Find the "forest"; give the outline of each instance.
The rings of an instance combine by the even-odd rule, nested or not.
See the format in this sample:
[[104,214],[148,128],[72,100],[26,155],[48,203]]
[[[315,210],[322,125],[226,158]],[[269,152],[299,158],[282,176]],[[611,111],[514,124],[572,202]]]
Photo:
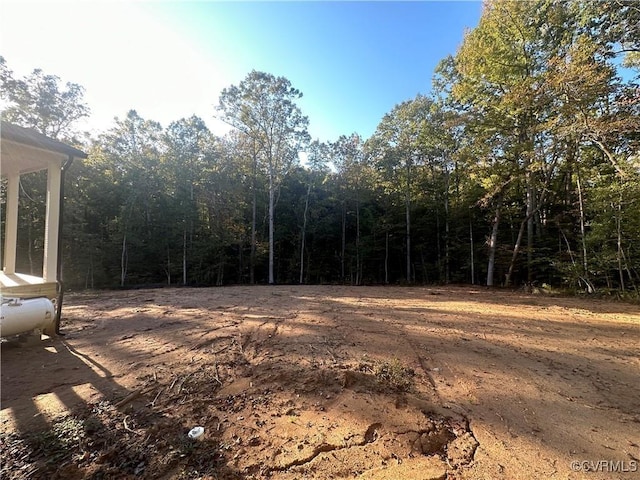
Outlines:
[[[633,1],[529,1],[487,0],[478,26],[467,32],[457,53],[440,61],[428,93],[404,101],[385,114],[371,138],[348,132],[329,143],[311,139],[307,131],[308,120],[297,103],[302,94],[287,78],[252,70],[241,83],[224,88],[211,114],[232,126],[230,133],[219,137],[208,129],[204,118],[180,118],[165,126],[130,110],[104,132],[89,135],[76,129],[77,121],[90,114],[83,87],[39,70],[18,78],[0,56],[3,120],[34,129],[84,150],[90,158],[74,162],[66,173],[63,242],[63,277],[67,288],[114,288],[146,285],[313,284],[420,284],[471,283],[491,286],[552,288],[639,298],[640,279],[640,5]],[[21,177],[18,270],[36,275],[42,271],[46,178],[41,171]]]

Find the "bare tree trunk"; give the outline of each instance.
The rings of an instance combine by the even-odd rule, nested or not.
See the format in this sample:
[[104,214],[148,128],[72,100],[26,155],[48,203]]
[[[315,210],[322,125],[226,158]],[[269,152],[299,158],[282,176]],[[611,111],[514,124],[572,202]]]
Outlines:
[[575,259],[569,242],[564,232],[560,226],[559,222],[557,222],[557,226],[559,231],[561,235],[564,240],[567,250],[568,253],[573,266],[575,267],[576,264]]
[[617,207],[612,206],[613,208],[617,208],[616,222],[617,244],[617,250],[616,254],[618,266],[618,270],[620,283],[620,289],[624,292],[626,288],[625,283],[623,270],[622,257],[622,243],[621,220],[621,206],[622,200],[620,197]]
[[29,217],[29,221],[27,230],[28,250],[28,257],[29,261],[30,275],[34,275],[34,266],[33,251],[32,228],[32,215],[30,212]]
[[515,262],[521,245],[525,224],[527,227],[528,242],[532,242],[528,244],[527,265],[527,280],[530,284],[532,280],[532,260],[533,238],[533,223],[534,217],[544,203],[545,202],[546,184],[545,185],[537,206],[535,203],[535,198],[533,198],[533,193],[528,192],[533,189],[528,185],[527,190],[527,214],[525,218],[521,223],[517,238],[515,242],[511,260],[505,283],[508,287],[511,283],[511,279],[513,271],[515,267]]
[[271,285],[275,284],[274,267],[274,221],[275,199],[274,171],[270,171],[269,178],[269,211],[268,215],[269,229],[269,250],[268,281]]
[[126,240],[127,239],[126,230],[123,236],[121,255],[121,277],[120,286],[124,286],[127,273],[128,256]]
[[221,286],[223,285],[224,277],[224,270],[225,262],[224,253],[224,249],[221,249],[216,279],[216,284],[217,286]]
[[407,283],[411,283],[411,216],[410,211],[411,207],[410,184],[411,181],[410,176],[410,165],[407,165],[407,181],[405,193],[405,205],[406,227],[406,279]]
[[238,258],[238,272],[237,283],[242,285],[243,281],[243,274],[244,260],[244,256],[243,252],[244,246],[243,237],[241,237],[238,244],[238,253],[239,251]]
[[385,278],[384,283],[387,284],[389,283],[388,275],[389,271],[388,271],[389,249],[389,233],[387,230],[385,237],[385,257],[384,264]]
[[[184,222],[183,239],[183,251],[182,268],[183,276],[182,281],[183,285],[187,286],[188,276],[188,245],[193,245],[193,210],[191,210],[189,217],[189,221],[185,218]],[[192,209],[194,205],[194,195],[193,182],[191,181],[189,185],[190,193],[190,209]],[[187,229],[189,234],[189,242],[187,242]]]
[[534,233],[534,213],[536,212],[535,199],[535,195],[532,183],[531,172],[527,171],[526,176],[526,184],[527,182],[526,191],[526,215],[527,237],[527,280],[530,284],[533,279],[533,255]]
[[470,244],[470,254],[471,276],[471,284],[474,285],[475,283],[475,273],[474,250],[474,244],[473,227],[472,218],[470,218],[469,222]]
[[359,195],[359,191],[357,191],[356,196],[356,269],[355,284],[360,286],[362,277],[362,268],[360,254],[360,214]]
[[494,279],[495,259],[497,244],[498,230],[500,219],[502,201],[503,200],[499,199],[496,207],[496,211],[493,223],[491,236],[489,240],[489,255],[487,277],[487,286],[494,286]]
[[581,238],[582,250],[583,270],[583,274],[588,280],[588,261],[586,243],[585,222],[584,207],[582,189],[581,187],[580,172],[578,168],[577,177],[577,183],[579,204],[580,222]]
[[167,277],[167,285],[171,285],[171,266],[170,253],[170,249],[168,245],[167,246],[167,267],[166,271]]
[[255,273],[256,251],[256,238],[257,234],[256,229],[257,207],[257,194],[256,190],[257,176],[257,158],[254,152],[253,161],[252,195],[252,215],[251,238],[250,263],[250,284],[255,284]]
[[589,139],[594,142],[600,149],[605,155],[615,169],[619,176],[622,178],[626,177],[626,173],[621,169],[614,157],[612,153],[605,145],[592,135]]
[[445,283],[449,284],[450,280],[450,253],[449,236],[450,232],[449,215],[449,172],[446,168],[445,177],[444,207],[445,211],[445,278]]
[[303,223],[301,235],[300,267],[299,281],[300,285],[304,283],[304,260],[305,244],[306,234],[307,216],[309,203],[309,199],[311,191],[312,186],[311,181],[308,186],[305,203],[305,207],[303,217]]
[[343,201],[342,210],[342,226],[341,249],[341,276],[343,283],[345,279],[345,264],[346,242],[346,206]]
[[437,201],[436,203],[436,239],[437,255],[438,277],[438,281],[441,282],[442,280],[442,272],[443,268],[442,261],[441,236],[440,221],[439,214],[439,210],[437,206]]
[[186,286],[187,284],[187,234],[186,225],[185,223],[185,228],[183,231],[183,247],[182,270],[183,276],[182,281],[183,285]]
[[524,233],[525,227],[528,223],[530,217],[526,217],[521,223],[515,243],[509,268],[505,280],[505,286],[511,286],[511,279],[515,265],[516,260],[518,255],[522,239]]
[[[506,276],[506,286],[511,285],[511,279],[513,271],[515,267],[515,262],[517,258],[524,233],[525,227],[526,226],[528,227],[530,223],[538,209],[538,208],[530,212],[521,223],[519,230],[518,235],[515,242],[511,260],[508,272]],[[529,277],[528,275],[528,281],[530,282]]]

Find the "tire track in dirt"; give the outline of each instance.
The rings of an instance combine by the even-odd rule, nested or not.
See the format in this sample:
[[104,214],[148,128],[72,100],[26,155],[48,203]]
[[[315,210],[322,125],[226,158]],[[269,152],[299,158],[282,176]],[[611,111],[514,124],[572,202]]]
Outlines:
[[[243,354],[248,355],[250,359],[257,358],[266,344],[274,342],[282,325],[288,320],[292,320],[298,317],[298,312],[294,312],[290,315],[281,317],[273,316],[266,316],[266,320],[256,326],[249,329],[244,335],[240,331],[241,339],[241,350]],[[261,318],[259,317],[251,317],[245,314],[241,318]]]
[[[250,388],[241,394],[250,396],[257,387],[260,391],[285,392],[279,396],[286,398],[291,394],[297,394],[285,401],[288,407],[280,414],[309,419],[319,423],[321,433],[331,432],[333,423],[330,419],[340,422],[343,413],[348,413],[349,398],[364,403],[375,398],[379,417],[368,415],[371,422],[363,435],[351,432],[345,437],[360,436],[361,441],[341,443],[337,438],[319,439],[315,446],[304,447],[305,452],[286,449],[278,465],[265,458],[261,468],[259,464],[245,464],[241,471],[247,474],[276,474],[288,476],[319,467],[316,460],[324,453],[335,454],[349,462],[362,463],[363,471],[374,471],[378,466],[371,463],[371,458],[386,458],[382,451],[395,452],[400,463],[406,455],[433,456],[447,455],[445,445],[464,434],[446,435],[446,442],[432,440],[433,432],[421,424],[434,415],[446,415],[465,425],[465,437],[452,444],[451,451],[464,451],[455,465],[465,465],[472,461],[477,443],[473,435],[468,429],[468,421],[437,407],[433,400],[434,387],[431,381],[422,383],[416,402],[397,401],[395,391],[371,371],[355,373],[355,383],[342,382],[354,367],[352,353],[345,353],[347,364],[340,363],[341,352],[331,351],[336,347],[346,348],[352,335],[354,340],[365,335],[389,335],[389,330],[367,328],[366,323],[345,323],[335,326],[323,322],[320,338],[299,342],[299,336],[280,336],[287,321],[298,317],[298,312],[286,317],[263,317],[261,322],[246,330],[242,338],[244,349],[243,356],[255,365],[247,373],[250,377],[242,381]],[[373,450],[363,448],[377,439],[383,422],[397,422],[388,418],[387,408],[401,409],[403,418],[422,417],[417,423],[399,422],[400,428],[389,425],[384,446],[380,446]],[[269,446],[279,452],[288,442],[302,442],[304,428],[292,420],[294,426],[286,426],[278,436],[273,436]],[[396,328],[391,335],[402,340],[393,344],[393,348],[411,351],[418,357],[417,348],[400,328]],[[333,362],[315,365],[313,359],[318,355],[325,357],[325,350]],[[286,358],[285,364],[275,365],[272,359],[282,351]],[[242,409],[242,417],[261,415],[259,410]],[[312,319],[313,313],[305,312],[310,316],[299,323],[307,325],[318,325]],[[325,418],[321,421],[313,415],[316,410],[324,412]],[[311,354],[311,366],[300,361]],[[427,376],[428,370],[425,358],[420,360]],[[316,330],[307,330],[303,335],[313,335]],[[337,466],[343,461],[334,457]],[[230,431],[224,434],[234,439]]]

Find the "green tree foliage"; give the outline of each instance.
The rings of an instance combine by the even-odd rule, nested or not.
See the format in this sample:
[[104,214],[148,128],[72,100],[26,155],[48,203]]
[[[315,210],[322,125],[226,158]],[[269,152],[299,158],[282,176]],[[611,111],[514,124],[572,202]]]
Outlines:
[[[478,27],[468,34],[456,58],[456,66],[460,74],[451,92],[465,108],[467,133],[490,159],[490,167],[485,178],[489,195],[496,198],[496,213],[493,224],[498,225],[503,196],[513,193],[525,196],[524,220],[514,247],[514,255],[506,279],[509,284],[525,224],[527,229],[528,249],[528,281],[532,280],[532,255],[534,228],[534,216],[540,207],[540,186],[541,168],[546,159],[542,158],[536,144],[539,138],[539,119],[546,103],[544,85],[545,66],[555,47],[550,48],[539,38],[540,24],[535,17],[541,4],[534,2],[493,1],[487,3]],[[495,239],[491,239],[487,284],[493,284],[493,250],[496,246]],[[546,18],[550,18],[556,13],[548,10]]]
[[416,184],[417,170],[424,164],[425,158],[424,148],[425,144],[423,136],[430,102],[424,96],[418,96],[415,100],[404,102],[394,108],[390,113],[385,115],[367,146],[370,154],[374,158],[375,163],[388,192],[392,195],[397,193],[404,204],[406,251],[406,283],[412,283],[411,242],[411,217],[412,205],[416,196]]
[[[353,133],[348,137],[343,135],[331,144],[331,161],[336,170],[337,187],[338,193],[337,197],[340,205],[341,220],[340,269],[342,281],[348,281],[357,285],[362,283],[364,270],[362,253],[363,213],[363,205],[366,200],[366,192],[371,189],[372,173],[371,165],[366,162],[364,151],[364,143],[359,134]],[[353,232],[353,248],[348,248],[348,237],[351,229]],[[352,254],[348,250],[353,250]]]
[[[197,199],[202,198],[206,191],[205,183],[213,170],[212,166],[216,155],[216,141],[203,120],[195,115],[191,117],[172,122],[165,130],[162,136],[163,144],[161,160],[161,175],[164,180],[164,189],[166,194],[164,210],[171,220],[166,222],[167,258],[165,270],[170,284],[172,271],[181,270],[182,284],[186,286],[189,282],[190,260],[190,252],[196,248],[196,229],[199,211]],[[181,253],[176,247],[181,244]]]
[[43,70],[37,69],[23,78],[15,78],[14,73],[8,67],[4,58],[0,55],[0,88],[1,98],[6,104],[2,111],[2,119],[28,128],[32,128],[55,139],[72,140],[74,132],[74,124],[80,119],[88,116],[90,112],[88,106],[83,102],[84,88],[77,84],[68,82],[64,87],[60,85],[60,77],[44,74]]
[[[310,214],[310,208],[314,209],[315,205],[313,204],[311,195],[313,191],[318,185],[322,186],[326,180],[328,175],[328,164],[330,160],[330,146],[315,139],[309,146],[307,153],[307,164],[305,169],[307,174],[306,184],[307,186],[304,198],[304,207],[302,215],[302,222],[300,236],[300,265],[299,284],[305,283],[305,258],[310,259],[307,255],[307,240],[308,222]],[[303,203],[298,200],[297,204]]]
[[[485,282],[491,285],[551,285],[583,290],[637,296],[640,283],[640,110],[637,80],[620,63],[637,68],[639,10],[633,2],[488,0],[478,27],[468,32],[457,54],[443,59],[435,72],[432,92],[400,103],[382,118],[372,138],[364,139],[356,133],[326,142],[308,142],[307,122],[296,103],[302,95],[284,78],[255,71],[220,94],[218,115],[235,128],[223,137],[214,136],[199,117],[180,119],[165,127],[132,111],[88,145],[89,159],[74,163],[67,179],[64,270],[68,285],[79,288],[149,284],[219,285],[233,283],[328,283]],[[12,120],[58,136],[72,133],[73,120],[56,132],[47,112],[72,120],[85,110],[59,108],[62,89],[55,78],[38,72],[17,82],[3,61],[2,70],[5,99],[31,98],[10,103]],[[37,178],[23,178],[20,241],[23,269],[37,273],[44,212],[43,185]],[[76,103],[82,105],[81,89],[66,88]],[[305,162],[297,161],[300,150],[307,152]]]
[[[488,217],[493,224],[489,242],[488,284],[493,284],[501,219],[518,232],[512,240],[514,246],[504,277],[508,285],[519,270],[518,255],[525,232],[527,259],[525,269],[527,282],[541,280],[541,265],[550,263],[548,252],[549,223],[546,219],[555,206],[550,204],[551,185],[563,169],[565,175],[578,175],[578,159],[589,149],[596,148],[621,177],[626,169],[623,150],[629,155],[628,143],[638,126],[632,102],[622,101],[634,87],[621,84],[604,46],[629,42],[628,38],[617,38],[608,9],[600,9],[592,2],[519,2],[496,0],[487,3],[479,26],[468,34],[454,61],[453,85],[450,89],[463,121],[471,152],[482,159],[468,166],[485,190],[485,205],[492,204],[496,213]],[[581,17],[581,7],[603,15],[590,23],[598,26],[601,37],[599,43]]]
[[309,121],[301,112],[295,101],[301,97],[303,93],[292,87],[288,79],[253,70],[238,86],[230,86],[221,92],[218,109],[224,120],[245,134],[257,143],[258,155],[261,159],[266,170],[269,183],[269,283],[275,283],[274,268],[274,255],[275,209],[278,192],[283,179],[291,167],[297,160],[299,152],[308,140],[307,126]]
[[581,13],[578,18],[586,33],[590,35],[594,41],[602,46],[602,52],[607,58],[623,55],[623,65],[636,69],[640,68],[640,7],[635,0],[614,0],[607,2],[591,0],[580,1]]
[[[115,189],[114,193],[119,199],[120,206],[118,214],[112,221],[112,227],[117,233],[114,239],[121,246],[120,259],[120,285],[125,286],[131,268],[139,264],[146,265],[154,269],[148,273],[156,276],[160,267],[158,259],[163,257],[162,246],[152,239],[164,233],[158,223],[158,216],[163,214],[162,206],[165,190],[161,177],[160,166],[161,138],[162,128],[157,122],[146,120],[139,116],[136,111],[130,110],[124,119],[116,119],[115,126],[101,136],[99,141],[106,163],[105,168],[109,168]],[[142,275],[135,281],[144,282],[146,278]]]

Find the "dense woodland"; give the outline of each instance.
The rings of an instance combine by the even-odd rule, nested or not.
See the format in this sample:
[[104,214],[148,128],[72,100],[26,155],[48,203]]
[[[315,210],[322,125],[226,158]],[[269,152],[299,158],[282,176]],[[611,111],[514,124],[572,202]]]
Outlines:
[[[640,5],[633,1],[517,1],[487,0],[479,25],[467,33],[456,55],[443,59],[434,74],[430,93],[406,100],[384,115],[371,139],[349,132],[332,142],[311,141],[307,132],[308,121],[296,103],[302,94],[287,79],[256,71],[221,92],[218,107],[210,112],[234,128],[222,138],[209,131],[204,120],[194,116],[163,126],[130,110],[99,135],[90,136],[74,129],[78,120],[91,114],[83,99],[83,88],[38,70],[18,79],[2,58],[3,120],[29,127],[84,149],[90,158],[74,162],[65,174],[65,191],[63,275],[67,288],[127,287],[152,284],[215,285],[246,283],[343,283],[347,284],[464,283],[511,286],[536,285],[638,297],[640,282]],[[22,176],[20,194],[19,269],[27,273],[41,273],[46,180],[42,172]]]

